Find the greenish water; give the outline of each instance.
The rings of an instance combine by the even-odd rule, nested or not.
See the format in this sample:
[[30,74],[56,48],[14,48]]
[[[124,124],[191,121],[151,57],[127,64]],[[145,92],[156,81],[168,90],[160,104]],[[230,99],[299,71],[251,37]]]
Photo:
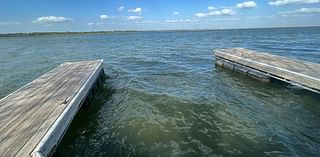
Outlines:
[[320,63],[320,27],[315,28],[265,29],[213,31],[173,32],[132,32],[117,34],[51,35],[46,36],[6,37],[0,38],[0,97],[3,97],[56,66],[66,61],[77,61],[81,60],[104,59],[105,65],[106,78],[99,88],[94,100],[87,106],[83,107],[77,115],[57,150],[55,156],[190,156],[319,156],[320,148],[320,96],[287,84],[276,81],[269,83],[263,83],[245,76],[228,70],[215,67],[213,50],[218,48],[243,47],[289,57]]

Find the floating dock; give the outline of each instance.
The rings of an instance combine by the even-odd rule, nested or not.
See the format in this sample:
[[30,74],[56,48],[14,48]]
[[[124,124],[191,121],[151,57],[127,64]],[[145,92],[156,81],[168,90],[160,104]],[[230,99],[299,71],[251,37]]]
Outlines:
[[215,51],[216,64],[222,67],[225,67],[233,70],[238,71],[265,81],[269,81],[271,77],[278,80],[284,81],[289,83],[320,94],[320,64],[313,63],[295,59],[290,59],[282,56],[272,55],[267,53],[257,52],[242,48],[232,48],[230,49],[220,49]]
[[93,89],[97,82],[103,75],[103,60],[97,60],[95,61],[69,62],[62,64],[31,82],[9,95],[0,100],[0,156],[5,157],[20,156],[25,157],[29,156],[34,157],[46,157],[51,155],[64,135],[74,117],[83,103],[86,101],[88,95]]

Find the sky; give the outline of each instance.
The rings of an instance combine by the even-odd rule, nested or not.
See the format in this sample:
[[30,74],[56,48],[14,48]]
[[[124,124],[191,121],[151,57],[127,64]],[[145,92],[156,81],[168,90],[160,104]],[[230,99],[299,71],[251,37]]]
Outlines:
[[165,30],[188,29],[192,30],[197,29],[228,29],[251,28],[279,27],[316,26],[320,26],[320,0],[257,0],[253,1],[249,0],[0,0],[0,33],[29,32],[73,31],[106,31],[129,30]]

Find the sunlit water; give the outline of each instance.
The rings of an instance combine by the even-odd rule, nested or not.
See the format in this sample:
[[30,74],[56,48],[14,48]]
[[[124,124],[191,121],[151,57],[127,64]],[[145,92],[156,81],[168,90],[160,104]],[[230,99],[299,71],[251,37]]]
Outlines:
[[289,57],[320,63],[320,28],[292,28],[288,29],[271,29],[177,32],[140,32],[105,35],[66,35],[0,38],[0,97],[3,97],[63,62],[104,58],[106,78],[99,88],[95,99],[87,106],[81,109],[56,152],[55,156],[207,156],[211,155],[234,156],[319,156],[320,148],[320,99],[318,95],[281,82],[264,83],[228,70],[215,67],[213,50],[218,48],[243,47]]

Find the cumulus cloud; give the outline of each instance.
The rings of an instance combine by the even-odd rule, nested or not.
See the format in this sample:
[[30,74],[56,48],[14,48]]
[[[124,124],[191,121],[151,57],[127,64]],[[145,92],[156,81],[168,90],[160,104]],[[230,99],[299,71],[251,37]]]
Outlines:
[[236,13],[231,9],[224,9],[220,11],[222,13],[219,15],[233,15]]
[[34,23],[57,23],[66,22],[71,20],[71,18],[62,17],[56,16],[43,16],[45,17],[40,17],[32,21]]
[[244,9],[248,9],[257,7],[257,3],[256,5],[255,1],[245,1],[247,2],[239,3],[237,4],[237,8]]
[[279,6],[289,5],[300,4],[309,4],[320,3],[320,0],[271,0],[273,1],[269,2],[270,5]]
[[142,10],[142,8],[135,8],[133,9],[129,9],[128,12],[136,13],[141,14]]
[[299,15],[314,14],[320,14],[320,8],[302,8],[300,9],[295,10],[291,11],[281,12],[278,14],[281,16],[292,16]]
[[207,16],[207,13],[197,13],[193,15],[197,18],[207,17],[205,16]]
[[100,15],[100,19],[105,20],[118,18],[114,16],[108,16],[110,15],[102,14],[104,15]]
[[207,13],[197,13],[193,15],[197,18],[201,18],[211,16],[224,16],[233,15],[236,13],[231,9],[223,9],[221,10],[211,11]]
[[124,6],[120,6],[118,9],[119,13],[120,12],[124,10]]
[[179,15],[181,13],[176,11],[175,11],[174,10],[173,15]]
[[111,18],[109,16],[104,14],[105,15],[100,15],[100,19],[105,20]]
[[144,18],[140,16],[129,16],[125,18],[128,20],[138,20]]
[[215,10],[217,9],[213,6],[208,6],[208,10],[210,11]]

